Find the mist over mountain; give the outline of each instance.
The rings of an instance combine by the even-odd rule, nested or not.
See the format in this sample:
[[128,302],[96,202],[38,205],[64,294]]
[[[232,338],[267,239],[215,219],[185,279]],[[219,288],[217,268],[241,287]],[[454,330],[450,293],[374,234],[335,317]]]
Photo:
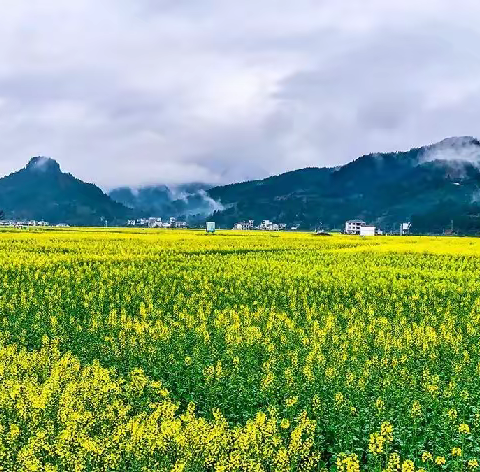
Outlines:
[[224,210],[215,213],[212,219],[221,225],[229,226],[236,221],[268,219],[289,224],[299,224],[304,228],[313,228],[321,224],[327,228],[343,228],[345,220],[359,218],[388,230],[397,229],[402,221],[411,221],[415,230],[419,232],[441,232],[454,221],[455,228],[461,232],[480,232],[480,142],[474,137],[452,137],[435,144],[403,152],[377,153],[362,156],[343,166],[332,168],[306,168],[259,180],[212,188],[208,192],[210,197],[224,206]]
[[33,157],[24,168],[0,179],[0,209],[4,211],[5,218],[19,220],[45,220],[51,223],[66,223],[72,225],[102,225],[105,220],[113,224],[128,217],[129,209],[108,197],[100,188],[93,184],[84,182],[67,173],[62,172],[59,164],[53,159],[45,157]]
[[109,196],[114,200],[122,204],[140,214],[147,216],[155,216],[165,218],[172,216],[179,217],[183,217],[191,221],[199,221],[203,218],[217,211],[223,210],[223,206],[214,200],[208,195],[207,191],[211,186],[207,184],[199,183],[190,183],[186,184],[173,186],[157,185],[146,186],[137,188],[125,187],[115,188],[109,192]]

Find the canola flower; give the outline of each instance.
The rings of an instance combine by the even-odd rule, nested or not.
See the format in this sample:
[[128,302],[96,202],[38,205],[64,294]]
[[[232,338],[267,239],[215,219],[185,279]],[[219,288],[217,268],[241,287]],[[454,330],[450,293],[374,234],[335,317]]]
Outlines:
[[337,236],[322,238],[300,233],[220,232],[213,237],[195,231],[81,230],[0,232],[0,466],[3,471],[263,471],[364,471],[412,472],[437,468],[477,470],[480,416],[478,411],[480,362],[480,240],[465,238],[364,238]]
[[470,429],[468,424],[463,423],[459,425],[458,429],[459,433],[464,434],[468,434],[470,433]]
[[402,472],[414,472],[415,470],[415,466],[413,461],[409,459],[406,459],[402,464]]
[[453,421],[457,419],[458,413],[456,409],[452,409],[448,410],[447,414],[450,420]]
[[468,464],[467,462],[469,468],[475,470],[473,469],[477,469],[479,467],[479,463],[477,459],[472,459],[468,460]]
[[414,418],[420,417],[422,414],[422,409],[420,404],[417,400],[413,402],[410,412],[411,416]]
[[384,452],[384,447],[386,440],[386,438],[381,434],[377,432],[375,432],[370,435],[369,446],[369,452],[375,455],[377,455]]
[[383,422],[381,425],[381,434],[385,439],[385,441],[390,442],[394,441],[393,440],[393,426],[390,422],[386,421],[388,422]]
[[280,427],[283,429],[288,429],[290,426],[290,421],[287,419],[285,418],[281,420]]
[[285,400],[285,404],[287,408],[293,407],[298,401],[298,396],[293,396],[295,397],[288,398]]
[[422,462],[426,462],[434,460],[433,459],[433,457],[431,453],[427,451],[424,451],[421,456]]
[[358,458],[356,454],[349,454],[349,455],[341,453],[337,458],[336,463],[338,472],[359,472],[360,468],[359,466],[359,462]]

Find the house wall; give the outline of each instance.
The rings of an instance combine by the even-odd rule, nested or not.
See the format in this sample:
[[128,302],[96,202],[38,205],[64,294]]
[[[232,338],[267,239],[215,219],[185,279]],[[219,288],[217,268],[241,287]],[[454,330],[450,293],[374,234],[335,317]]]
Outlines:
[[375,227],[373,226],[362,226],[360,229],[360,235],[363,236],[375,236]]

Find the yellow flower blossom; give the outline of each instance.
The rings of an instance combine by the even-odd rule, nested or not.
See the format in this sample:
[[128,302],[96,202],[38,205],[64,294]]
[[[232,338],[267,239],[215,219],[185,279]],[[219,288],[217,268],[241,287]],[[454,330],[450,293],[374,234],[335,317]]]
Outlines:
[[470,433],[470,429],[468,424],[465,423],[461,423],[458,428],[459,433],[464,434],[468,434]]
[[462,452],[461,448],[455,447],[453,449],[452,447],[451,455],[454,457],[460,457],[462,456]]
[[454,421],[457,418],[458,414],[456,409],[449,409],[447,413],[448,417],[449,415],[450,420]]
[[414,418],[420,417],[422,414],[422,409],[420,403],[416,400],[415,400],[412,405],[410,412],[411,416]]
[[389,422],[383,422],[381,425],[381,434],[385,439],[386,441],[391,442],[393,441],[393,425]]
[[284,418],[283,420],[282,418],[280,425],[282,429],[288,429],[290,426],[290,421],[288,419]]
[[342,453],[337,456],[336,463],[338,472],[359,472],[360,470],[359,462],[358,458],[356,454],[351,454],[347,455],[347,454]]
[[478,463],[477,459],[473,458],[474,459],[469,459],[467,464],[470,469],[475,469],[479,467],[479,461]]
[[378,398],[375,402],[375,404],[376,408],[380,411],[384,409],[384,403],[382,399],[380,398]]
[[427,451],[424,451],[422,454],[422,462],[426,462],[434,460],[433,459],[433,457],[431,453]]
[[298,396],[294,396],[294,397],[287,398],[285,401],[285,403],[287,407],[293,407],[298,401]]
[[384,445],[386,441],[386,438],[382,435],[376,432],[375,432],[370,435],[369,444],[369,452],[375,455],[382,453],[384,450]]
[[415,470],[414,462],[411,460],[405,460],[402,464],[402,472],[414,472]]

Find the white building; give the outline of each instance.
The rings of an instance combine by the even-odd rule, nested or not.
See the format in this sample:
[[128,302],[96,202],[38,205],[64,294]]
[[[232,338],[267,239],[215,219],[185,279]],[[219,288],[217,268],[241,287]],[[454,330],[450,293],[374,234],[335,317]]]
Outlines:
[[272,222],[269,220],[263,220],[261,224],[259,225],[259,229],[262,230],[270,230],[272,225]]
[[361,233],[361,228],[367,225],[366,224],[365,222],[361,220],[348,220],[345,224],[345,233],[347,234],[351,234],[360,235]]
[[410,233],[411,223],[409,222],[405,222],[400,225],[400,236],[407,235]]
[[360,227],[360,236],[375,236],[376,234],[376,227],[371,225],[365,225],[364,223],[364,225]]
[[234,225],[233,229],[238,230],[253,230],[254,228],[254,220],[249,220],[247,221],[239,222]]
[[162,227],[162,219],[159,217],[149,217],[148,220],[148,227],[151,228],[157,228]]

